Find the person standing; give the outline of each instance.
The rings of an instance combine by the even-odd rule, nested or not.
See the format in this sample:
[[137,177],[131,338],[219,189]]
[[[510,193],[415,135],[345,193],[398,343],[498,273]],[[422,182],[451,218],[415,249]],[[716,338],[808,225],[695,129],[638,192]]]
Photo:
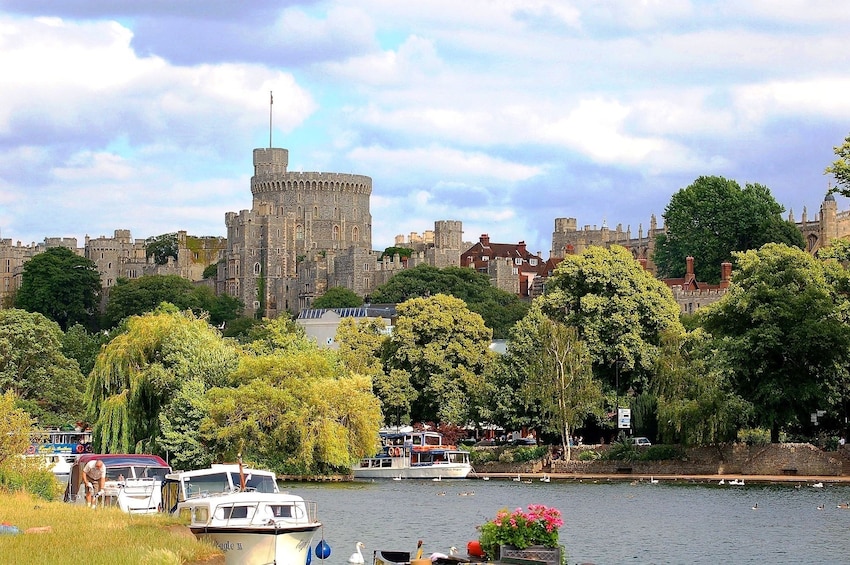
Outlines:
[[[98,459],[92,459],[86,463],[83,469],[83,479],[86,489],[86,505],[94,509],[95,505],[92,501],[93,496],[95,492],[99,495],[103,493],[106,477],[106,467],[102,460]],[[97,486],[99,490],[95,491],[95,485]]]

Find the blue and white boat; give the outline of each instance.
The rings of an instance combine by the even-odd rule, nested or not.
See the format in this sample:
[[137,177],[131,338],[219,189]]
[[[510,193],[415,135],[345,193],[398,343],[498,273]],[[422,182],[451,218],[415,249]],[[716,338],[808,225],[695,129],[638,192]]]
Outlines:
[[352,470],[354,477],[358,479],[430,479],[434,480],[466,478],[472,470],[468,452],[451,445],[444,444],[442,434],[432,431],[415,431],[411,428],[404,428],[397,430],[384,430],[380,431],[381,451],[374,456],[361,459]]

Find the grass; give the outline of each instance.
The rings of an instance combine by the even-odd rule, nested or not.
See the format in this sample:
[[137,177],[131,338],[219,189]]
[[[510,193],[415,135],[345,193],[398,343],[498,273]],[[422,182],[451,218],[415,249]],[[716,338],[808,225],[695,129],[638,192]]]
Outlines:
[[[179,565],[203,561],[220,553],[214,546],[200,542],[193,537],[171,532],[170,527],[181,523],[178,519],[165,515],[129,515],[116,508],[103,508],[93,509],[61,502],[48,502],[24,493],[8,494],[0,492],[0,521],[17,526],[22,532],[17,535],[0,535],[0,554],[4,563],[51,565],[64,565],[70,563],[85,563],[89,565],[114,565],[118,563],[149,565]],[[53,532],[40,534],[23,534],[24,529],[49,525]]]

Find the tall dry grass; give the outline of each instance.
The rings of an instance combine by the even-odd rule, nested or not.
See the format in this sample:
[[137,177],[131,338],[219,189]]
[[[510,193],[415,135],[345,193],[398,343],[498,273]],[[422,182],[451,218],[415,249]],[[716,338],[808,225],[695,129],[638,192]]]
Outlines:
[[[0,492],[0,521],[17,526],[22,532],[17,535],[0,535],[0,562],[21,565],[66,565],[70,563],[83,563],[90,565],[138,564],[145,565],[178,565],[201,561],[219,553],[217,549],[190,536],[175,533],[168,527],[181,523],[174,517],[163,515],[128,515],[116,508],[100,508],[94,509],[62,502],[48,502],[24,493],[8,494]],[[52,532],[24,534],[25,529],[50,525]]]

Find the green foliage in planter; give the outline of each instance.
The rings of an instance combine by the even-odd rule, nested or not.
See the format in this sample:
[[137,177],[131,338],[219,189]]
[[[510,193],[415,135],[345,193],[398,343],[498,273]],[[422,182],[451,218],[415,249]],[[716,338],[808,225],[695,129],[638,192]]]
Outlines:
[[548,451],[548,447],[544,446],[537,446],[535,447],[519,447],[513,450],[513,460],[516,462],[526,462],[539,459],[545,456]]
[[610,448],[603,454],[602,459],[606,460],[629,461],[637,461],[640,457],[640,448],[631,442],[626,437],[624,439],[612,442]]
[[659,461],[679,459],[683,458],[683,452],[679,447],[670,445],[654,445],[647,448],[640,448],[639,460],[644,461]]
[[500,451],[496,449],[473,449],[470,453],[470,460],[473,465],[487,463],[487,462],[498,461]]

